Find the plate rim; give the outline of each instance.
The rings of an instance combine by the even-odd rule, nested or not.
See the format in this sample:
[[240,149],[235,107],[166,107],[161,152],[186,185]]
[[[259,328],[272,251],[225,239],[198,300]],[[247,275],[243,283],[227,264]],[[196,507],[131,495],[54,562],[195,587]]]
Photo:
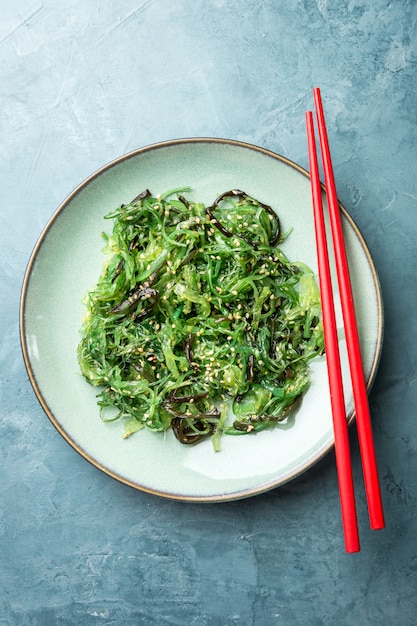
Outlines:
[[[252,497],[279,487],[293,480],[320,462],[334,447],[334,441],[332,441],[313,457],[308,459],[300,466],[283,478],[245,489],[225,494],[207,495],[185,495],[163,491],[139,484],[107,467],[94,458],[67,433],[51,409],[37,381],[29,353],[26,330],[26,301],[33,269],[46,237],[57,219],[77,195],[93,181],[112,168],[137,156],[163,148],[168,148],[183,145],[213,144],[224,145],[251,150],[272,158],[291,167],[309,179],[311,175],[305,168],[288,158],[269,149],[250,143],[234,139],[214,137],[185,137],[152,143],[128,152],[106,163],[91,174],[75,187],[58,206],[47,221],[36,241],[28,260],[22,283],[19,307],[19,331],[22,354],[28,377],[36,397],[43,410],[55,428],[67,443],[86,460],[95,467],[119,482],[142,492],[172,500],[190,502],[223,502]],[[384,333],[384,310],[381,286],[377,271],[367,243],[357,224],[342,204],[338,201],[340,211],[351,227],[365,254],[375,289],[378,317],[377,341],[371,369],[366,379],[366,387],[369,394],[375,379],[381,357]],[[354,407],[347,415],[349,428],[355,420]],[[325,186],[322,182],[321,188],[325,193]]]

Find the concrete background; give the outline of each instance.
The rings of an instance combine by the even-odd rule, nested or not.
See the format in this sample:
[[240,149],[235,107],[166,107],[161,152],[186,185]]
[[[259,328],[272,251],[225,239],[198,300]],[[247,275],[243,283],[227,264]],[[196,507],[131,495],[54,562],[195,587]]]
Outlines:
[[[417,4],[412,0],[212,0],[123,0],[117,3],[100,0],[3,0],[0,24],[0,238],[1,341],[0,346],[0,626],[180,625],[206,626],[255,625],[414,626],[417,612],[416,298],[417,208],[416,146]],[[339,197],[364,234],[378,270],[385,303],[385,343],[379,371],[370,397],[387,528],[377,533],[369,530],[355,430],[351,432],[362,549],[356,556],[344,553],[333,453],[293,483],[253,499],[221,505],[182,504],[140,493],[109,478],[76,454],[56,432],[38,404],[25,371],[19,343],[18,311],[22,280],[32,248],[54,210],[75,186],[105,163],[133,149],[165,139],[198,136],[229,137],[273,149],[307,168],[304,111],[312,107],[311,87],[320,85],[325,103]]]

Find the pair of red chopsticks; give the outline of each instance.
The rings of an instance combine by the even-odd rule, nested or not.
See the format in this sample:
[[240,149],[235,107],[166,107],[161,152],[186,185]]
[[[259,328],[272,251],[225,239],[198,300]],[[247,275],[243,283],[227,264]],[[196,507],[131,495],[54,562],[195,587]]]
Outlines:
[[[313,90],[328,209],[342,310],[352,384],[358,436],[371,529],[382,529],[385,525],[371,425],[367,392],[363,367],[347,258],[343,237],[342,226],[324,115],[319,87]],[[335,441],[335,450],[346,552],[359,552],[360,547],[348,433],[333,296],[324,216],[312,111],[307,111],[306,116],[308,147],[319,275],[324,334]]]

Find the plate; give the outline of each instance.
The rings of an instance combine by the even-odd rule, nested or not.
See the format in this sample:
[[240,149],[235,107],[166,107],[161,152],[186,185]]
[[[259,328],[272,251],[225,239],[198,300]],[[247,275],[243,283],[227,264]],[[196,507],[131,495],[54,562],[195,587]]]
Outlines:
[[[177,187],[191,187],[190,198],[210,204],[221,192],[237,187],[275,208],[281,219],[283,230],[294,229],[281,247],[292,261],[302,261],[317,271],[316,253],[309,177],[307,172],[286,158],[259,147],[232,140],[204,138],[167,141],[142,148],[121,157],[103,167],[75,189],[58,208],[44,229],[29,260],[21,295],[20,324],[22,350],[30,381],[45,412],[58,431],[75,450],[98,468],[121,482],[143,491],[172,499],[203,502],[232,500],[252,496],[276,487],[294,478],[312,466],[332,448],[334,443],[325,358],[317,359],[311,366],[312,382],[291,428],[268,431],[241,437],[223,436],[221,452],[214,453],[210,439],[192,447],[180,444],[172,434],[142,431],[127,439],[122,439],[123,423],[102,423],[96,401],[96,390],[85,382],[79,371],[76,352],[84,307],[82,300],[87,291],[95,285],[104,260],[102,232],[111,230],[111,223],[103,219],[104,215],[135,197],[147,187],[155,195]],[[375,376],[381,350],[383,321],[381,293],[373,261],[361,233],[345,209],[341,207],[365,372],[369,389]],[[354,413],[339,303],[336,296],[342,370],[345,384],[347,418],[352,422]]]

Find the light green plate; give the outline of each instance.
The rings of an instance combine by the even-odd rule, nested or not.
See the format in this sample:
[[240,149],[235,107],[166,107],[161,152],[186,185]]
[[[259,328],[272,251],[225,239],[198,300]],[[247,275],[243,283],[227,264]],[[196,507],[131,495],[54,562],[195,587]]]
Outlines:
[[[99,170],[73,191],[57,210],[45,228],[30,258],[23,286],[20,317],[22,349],[30,380],[41,404],[52,423],[73,448],[102,471],[124,483],[141,490],[169,498],[190,501],[225,501],[251,496],[281,485],[308,469],[328,452],[334,444],[325,359],[312,364],[312,381],[292,428],[261,432],[253,436],[223,437],[221,452],[214,453],[210,439],[194,447],[181,445],[171,433],[158,434],[143,431],[127,439],[122,439],[123,423],[104,424],[100,419],[96,401],[96,390],[87,384],[80,375],[76,353],[84,307],[81,301],[87,290],[95,285],[104,260],[101,232],[113,226],[102,217],[147,188],[155,195],[176,187],[191,186],[191,198],[207,203],[226,190],[238,188],[275,208],[281,218],[283,230],[294,229],[282,247],[291,260],[304,262],[316,270],[316,252],[309,177],[303,169],[284,158],[261,148],[230,140],[208,139],[187,139],[166,142],[143,148],[120,158]],[[371,257],[358,229],[342,207],[344,226],[365,369],[369,388],[375,375],[382,344],[383,313],[379,284]],[[346,408],[349,419],[353,419],[353,400],[349,381],[345,342],[340,331],[340,343],[347,400]],[[337,310],[338,325],[342,327],[340,310]]]

